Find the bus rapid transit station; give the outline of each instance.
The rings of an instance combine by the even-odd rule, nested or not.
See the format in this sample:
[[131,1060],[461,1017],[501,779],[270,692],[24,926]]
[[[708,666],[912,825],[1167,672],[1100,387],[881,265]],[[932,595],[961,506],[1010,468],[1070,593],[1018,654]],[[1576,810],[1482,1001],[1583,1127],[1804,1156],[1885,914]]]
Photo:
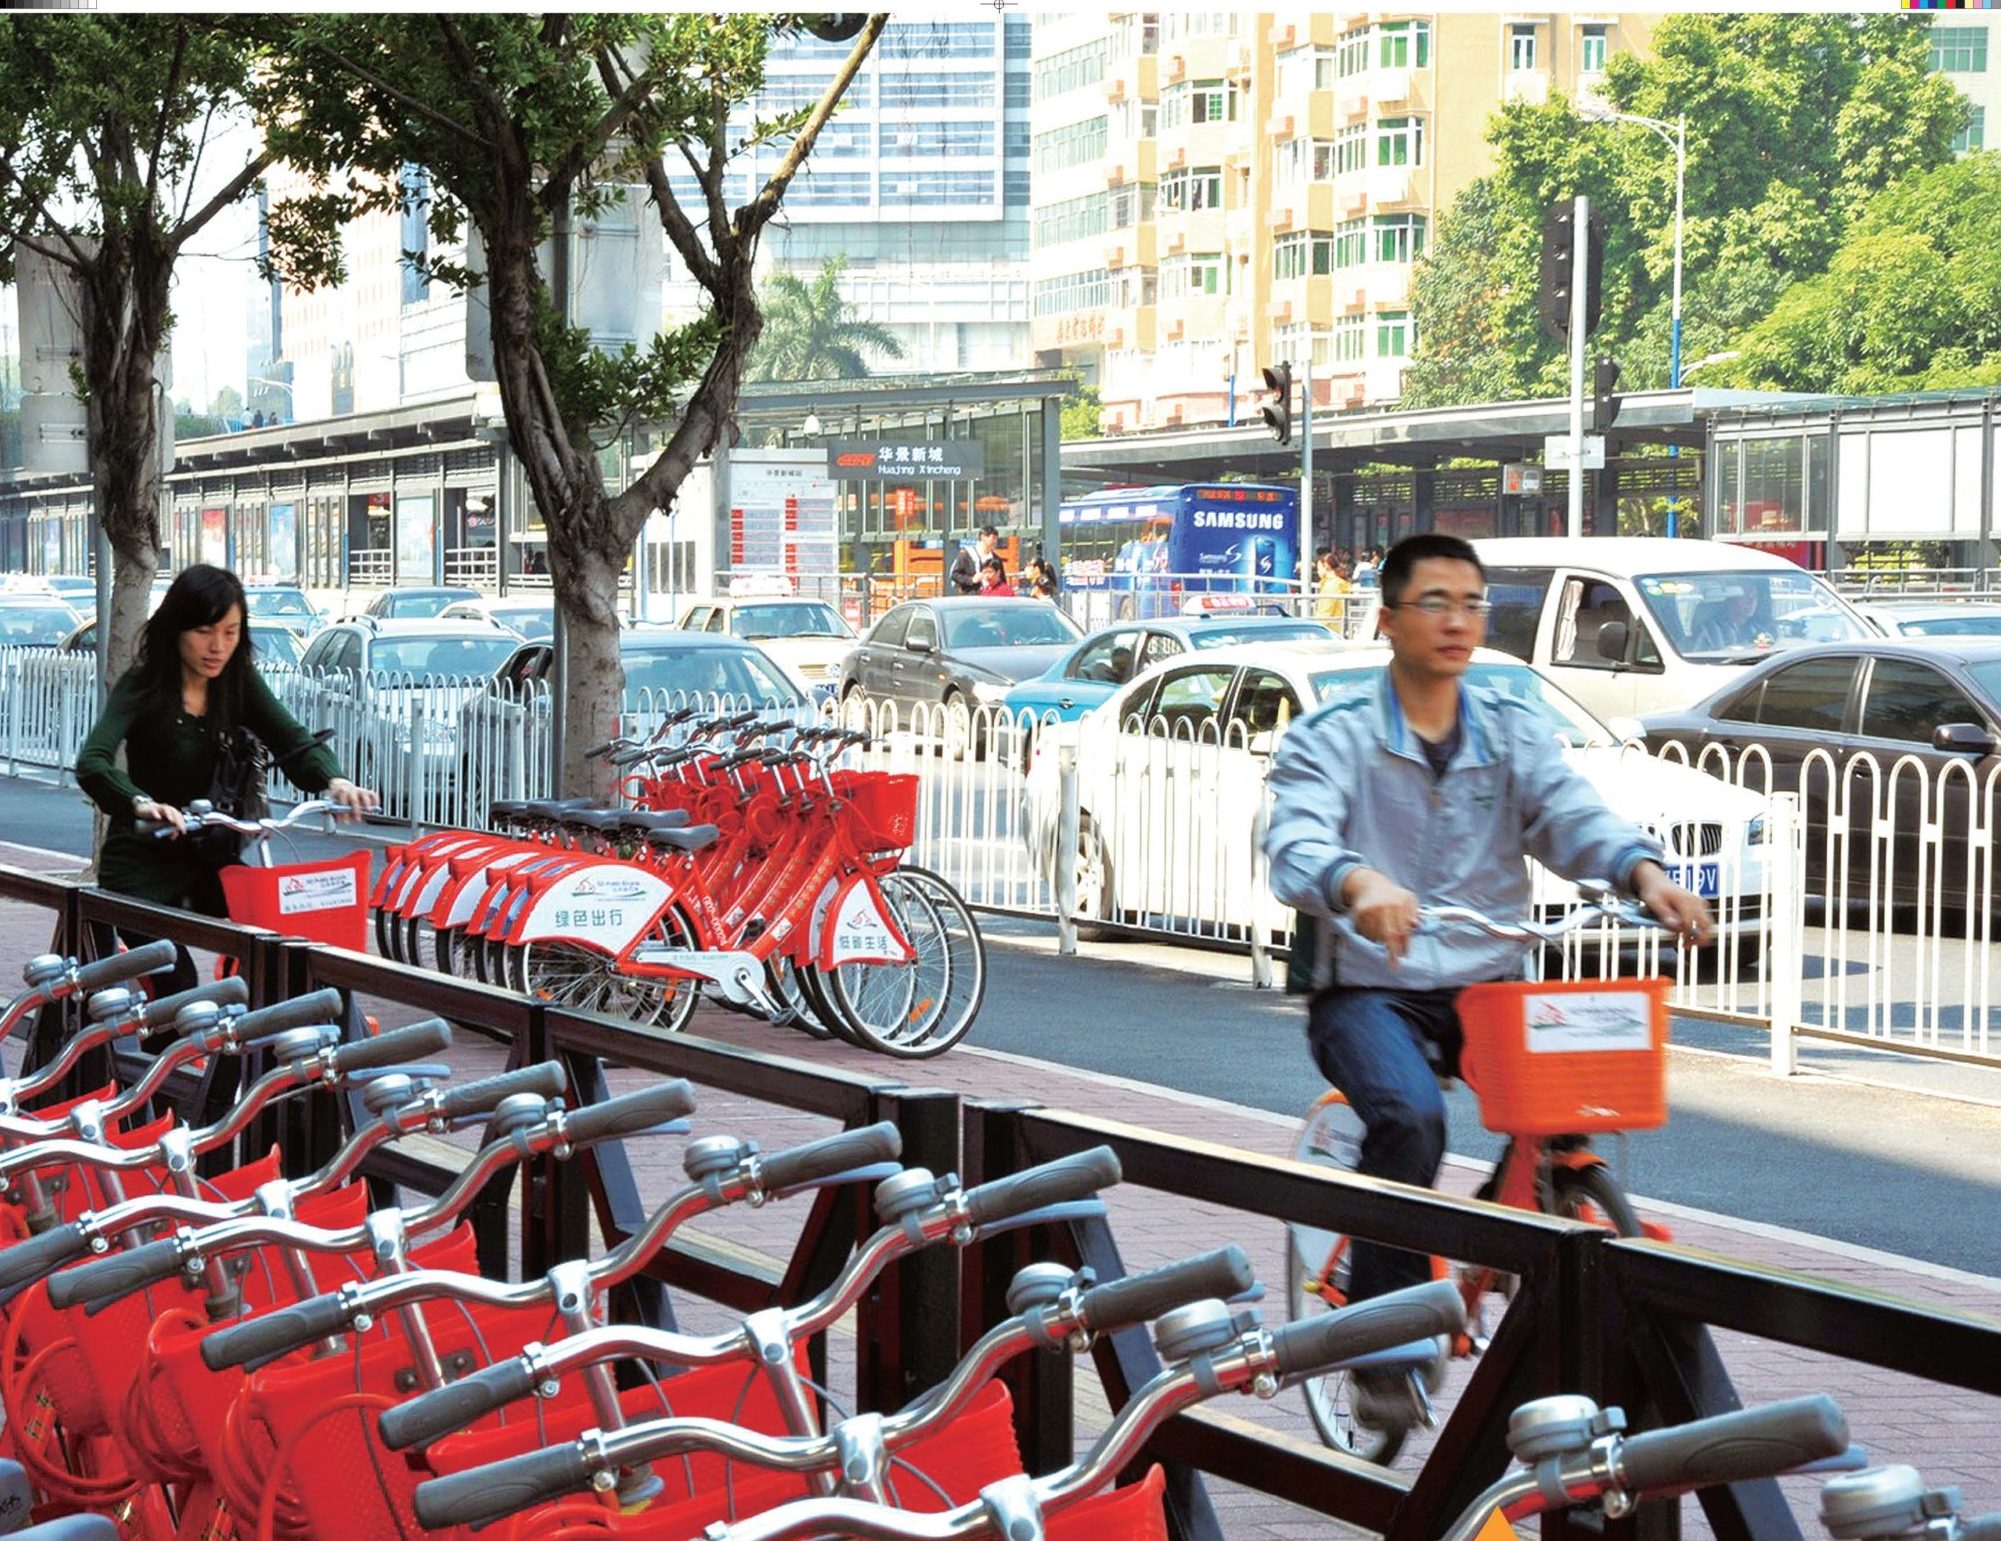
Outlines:
[[[892,595],[935,591],[958,545],[991,523],[1013,571],[1040,553],[1078,567],[1065,581],[1089,589],[1132,545],[1171,537],[1179,488],[1201,488],[1205,528],[1219,484],[1252,483],[1273,494],[1230,539],[1186,545],[1181,559],[1220,582],[1222,563],[1260,587],[1296,581],[1302,559],[1323,545],[1362,550],[1428,528],[1469,536],[1565,533],[1566,471],[1543,465],[1545,441],[1566,431],[1567,403],[1554,400],[1314,416],[1310,530],[1300,529],[1299,444],[1279,445],[1262,426],[1204,428],[1060,444],[1060,411],[1075,382],[1055,371],[746,386],[733,445],[696,470],[671,510],[650,520],[625,579],[631,611],[661,619],[740,575],[780,576],[814,592],[870,587],[873,613]],[[1585,471],[1585,534],[1688,533],[1756,545],[1817,569],[1842,569],[1923,544],[1926,566],[1975,573],[1996,567],[1996,390],[1837,399],[1696,388],[1625,394],[1608,433],[1604,467]],[[182,442],[169,475],[161,537],[168,571],[202,559],[334,597],[401,584],[464,583],[489,591],[547,588],[545,534],[508,447],[491,389],[390,411],[266,427]],[[0,569],[87,573],[94,531],[88,470],[77,464],[0,479]],[[664,441],[658,428],[638,427],[604,450],[608,486],[624,486]],[[1147,497],[1096,496],[1152,488]]]

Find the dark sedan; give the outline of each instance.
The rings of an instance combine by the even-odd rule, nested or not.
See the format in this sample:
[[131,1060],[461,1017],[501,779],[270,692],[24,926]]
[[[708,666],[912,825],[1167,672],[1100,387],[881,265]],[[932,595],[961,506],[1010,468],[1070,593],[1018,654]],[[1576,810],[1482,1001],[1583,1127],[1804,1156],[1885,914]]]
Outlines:
[[839,689],[844,708],[856,720],[866,716],[869,702],[889,703],[905,721],[919,707],[937,715],[932,719],[948,752],[961,753],[973,742],[973,713],[983,706],[997,711],[1009,686],[1044,672],[1084,634],[1078,625],[1048,601],[1019,598],[985,599],[970,596],[910,601],[897,606],[884,615],[844,660]]
[[[1995,819],[1994,778],[2001,770],[2001,639],[1945,637],[1825,645],[1776,654],[1695,708],[1643,717],[1650,744],[1679,743],[1694,762],[1710,745],[1728,754],[1733,767],[1750,751],[1741,779],[1755,790],[1764,784],[1758,749],[1770,758],[1773,790],[1799,793],[1806,819],[1808,893],[1861,903],[1885,896],[1894,903],[1924,902],[1935,891],[1949,910],[1975,907],[1982,901],[1969,891],[1968,838],[1983,839]],[[2001,885],[1989,883],[1987,904],[2001,913]],[[1877,819],[1888,823],[1887,840],[1873,838]],[[1928,824],[1936,827],[1935,844],[1925,838]],[[1845,897],[1838,883],[1845,867]]]

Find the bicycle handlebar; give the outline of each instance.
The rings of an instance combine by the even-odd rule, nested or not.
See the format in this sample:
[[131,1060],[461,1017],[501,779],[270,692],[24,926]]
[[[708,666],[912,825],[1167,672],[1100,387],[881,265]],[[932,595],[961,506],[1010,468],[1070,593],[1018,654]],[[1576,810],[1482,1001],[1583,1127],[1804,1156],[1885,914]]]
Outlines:
[[696,1105],[690,1083],[678,1078],[590,1105],[567,1114],[563,1122],[564,1137],[573,1143],[584,1144],[640,1132],[688,1115]]
[[176,944],[169,940],[160,940],[82,965],[75,970],[74,991],[85,993],[127,980],[168,970],[174,966],[177,953]]
[[[377,1426],[385,1445],[392,1450],[421,1448],[531,1394],[541,1380],[540,1372],[519,1354],[475,1371],[449,1384],[382,1411]],[[204,1341],[203,1352],[206,1359],[207,1344],[223,1334],[217,1333]]]
[[414,1494],[414,1509],[419,1522],[429,1529],[444,1529],[481,1524],[587,1486],[592,1476],[590,1459],[580,1445],[574,1441],[504,1461],[420,1483]]
[[1011,1176],[997,1179],[963,1193],[962,1201],[966,1214],[975,1225],[988,1225],[1000,1220],[1054,1204],[1089,1197],[1101,1188],[1117,1185],[1122,1173],[1116,1156],[1109,1146],[1098,1146]]
[[239,1043],[255,1041],[297,1028],[319,1026],[333,1021],[342,1013],[344,1002],[340,990],[326,988],[248,1013],[233,1021],[232,1028]]
[[902,1149],[899,1131],[893,1123],[884,1122],[845,1131],[758,1159],[758,1174],[766,1193],[774,1195],[858,1168],[899,1158]]
[[331,1063],[336,1074],[345,1075],[358,1070],[380,1068],[443,1052],[450,1047],[453,1035],[450,1026],[441,1019],[433,1018],[338,1046],[331,1051]]
[[1667,1494],[1763,1477],[1845,1451],[1849,1441],[1848,1422],[1833,1399],[1819,1394],[1726,1413],[1679,1426],[1627,1436],[1620,1444],[1617,1462],[1618,1485],[1632,1492]]
[[442,1091],[438,1097],[438,1113],[441,1118],[451,1121],[494,1110],[500,1102],[513,1095],[532,1094],[547,1099],[561,1096],[567,1087],[567,1077],[561,1065],[550,1060]]
[[1466,906],[1422,906],[1418,911],[1420,930],[1449,925],[1464,925],[1500,939],[1526,943],[1555,941],[1589,924],[1610,920],[1620,925],[1666,930],[1664,923],[1636,904],[1618,897],[1610,884],[1601,880],[1586,880],[1576,883],[1581,902],[1554,922],[1502,921]]
[[1279,1376],[1288,1379],[1330,1362],[1338,1362],[1463,1329],[1466,1320],[1464,1303],[1456,1285],[1443,1280],[1369,1299],[1332,1312],[1279,1326],[1272,1331],[1273,1351]]
[[243,1006],[248,1004],[248,987],[241,975],[231,975],[226,978],[197,986],[191,989],[152,999],[142,1008],[143,1026],[149,1030],[160,1024],[173,1024],[183,1008],[192,1004],[207,1003],[220,1007]]
[[179,1237],[170,1237],[136,1247],[54,1275],[48,1281],[48,1299],[57,1310],[115,1299],[173,1277],[185,1267]]
[[1253,1287],[1255,1272],[1241,1247],[1229,1246],[1089,1288],[1078,1299],[1078,1313],[1093,1332],[1105,1332],[1152,1319],[1192,1301],[1211,1298],[1227,1300]]

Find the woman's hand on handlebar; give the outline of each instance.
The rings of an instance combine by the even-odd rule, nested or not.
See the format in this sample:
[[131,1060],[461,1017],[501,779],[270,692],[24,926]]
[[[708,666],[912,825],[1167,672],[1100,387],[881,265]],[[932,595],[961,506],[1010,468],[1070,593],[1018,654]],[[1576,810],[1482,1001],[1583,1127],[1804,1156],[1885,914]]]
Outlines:
[[329,782],[323,794],[325,798],[341,805],[351,815],[358,815],[379,807],[379,798],[373,790],[361,787],[345,777],[337,777]]
[[133,810],[135,823],[165,825],[168,829],[160,831],[163,837],[171,838],[178,837],[186,832],[186,823],[182,810],[169,803],[143,797],[134,801]]
[[1355,867],[1343,880],[1341,893],[1353,925],[1362,936],[1384,947],[1392,963],[1400,962],[1419,920],[1418,896],[1384,874],[1365,867]]
[[1675,883],[1658,863],[1648,860],[1638,864],[1633,871],[1632,884],[1635,896],[1657,920],[1691,944],[1699,945],[1714,939],[1714,923],[1708,902]]

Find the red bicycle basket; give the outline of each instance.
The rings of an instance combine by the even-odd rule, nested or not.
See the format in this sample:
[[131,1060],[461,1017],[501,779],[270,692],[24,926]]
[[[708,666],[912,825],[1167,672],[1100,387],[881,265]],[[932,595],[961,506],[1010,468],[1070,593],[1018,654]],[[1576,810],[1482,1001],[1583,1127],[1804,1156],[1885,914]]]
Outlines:
[[1538,1136],[1657,1127],[1666,1122],[1665,1047],[1667,1038],[1666,979],[1487,983],[1467,987],[1456,1003],[1464,1033],[1463,1074],[1479,1095],[1482,1123],[1492,1132]]
[[1048,1541],[1169,1541],[1164,1506],[1164,1470],[1155,1464],[1141,1481],[1088,1499],[1050,1515],[1046,1528]]
[[372,853],[361,851],[339,859],[266,868],[244,865],[225,866],[219,874],[232,920],[292,936],[361,951],[366,949],[367,900]]
[[846,815],[858,846],[866,850],[903,849],[914,843],[919,784],[919,778],[912,773],[860,772],[844,784],[836,783],[847,802]]

